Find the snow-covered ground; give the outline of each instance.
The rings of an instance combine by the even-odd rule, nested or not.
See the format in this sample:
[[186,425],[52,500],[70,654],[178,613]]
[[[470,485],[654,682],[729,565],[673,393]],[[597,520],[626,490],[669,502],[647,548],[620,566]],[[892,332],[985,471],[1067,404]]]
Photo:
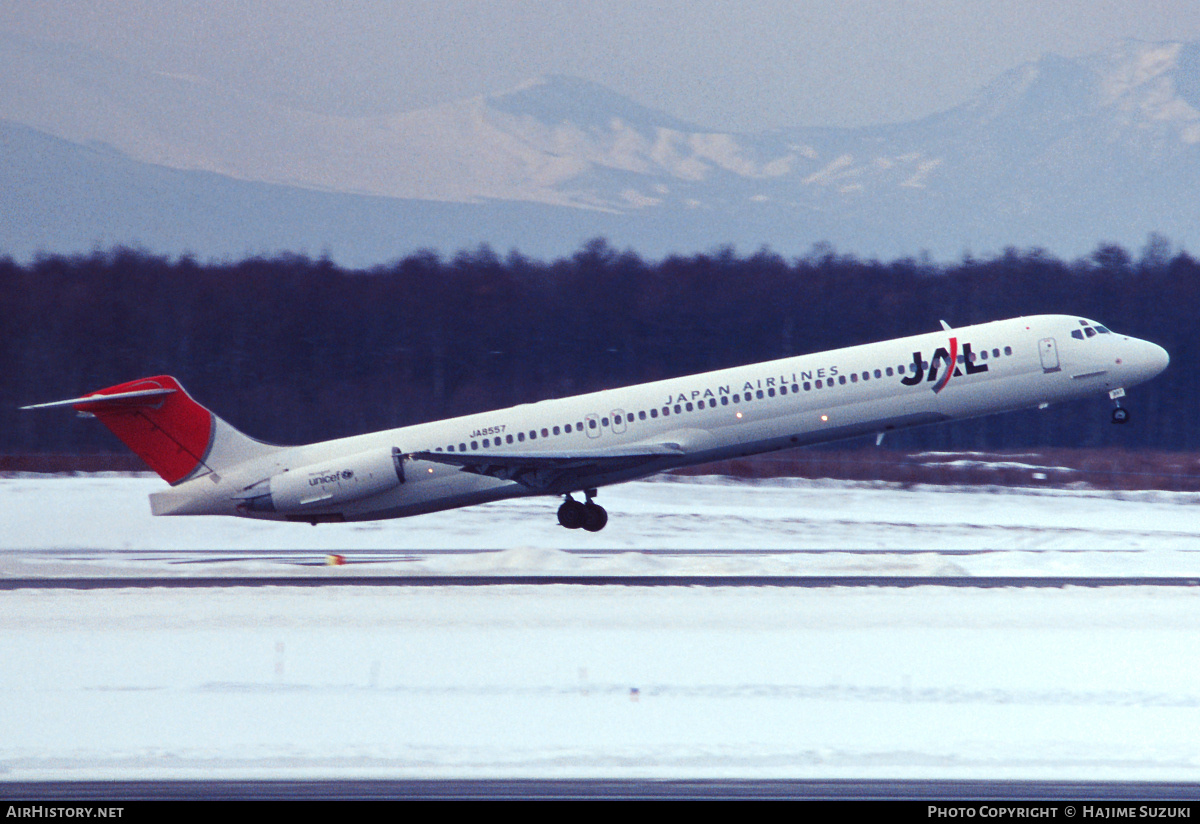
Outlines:
[[[55,590],[0,590],[0,779],[142,777],[856,777],[1200,780],[1200,587],[981,589],[933,586],[852,588],[500,586]],[[612,517],[605,532],[589,536],[555,527],[552,500],[519,501],[375,525],[295,526],[230,520],[150,517],[144,495],[161,484],[148,478],[32,478],[0,479],[0,576],[307,573],[531,573],[1191,576],[1200,571],[1194,495],[1020,492],[801,482],[654,481],[602,490]],[[346,567],[295,566],[332,550],[348,554]]]

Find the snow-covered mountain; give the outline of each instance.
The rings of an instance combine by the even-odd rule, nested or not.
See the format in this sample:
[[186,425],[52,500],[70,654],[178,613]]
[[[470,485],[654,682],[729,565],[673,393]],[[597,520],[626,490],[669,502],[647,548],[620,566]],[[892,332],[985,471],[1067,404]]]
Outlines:
[[[383,252],[354,234],[353,225],[391,225],[389,255],[442,243],[490,243],[538,254],[567,254],[584,238],[599,234],[649,255],[707,249],[727,243],[796,253],[823,239],[856,254],[892,256],[927,249],[940,256],[1038,245],[1063,255],[1083,254],[1104,240],[1136,247],[1152,231],[1200,249],[1200,44],[1124,42],[1084,59],[1049,56],[1006,73],[960,107],[915,122],[851,129],[796,128],[755,134],[715,133],[639,105],[591,82],[558,76],[536,79],[514,90],[419,110],[356,118],[336,117],[254,99],[199,78],[149,73],[83,49],[0,38],[0,120],[58,141],[53,152],[73,154],[74,181],[55,184],[55,170],[39,162],[34,134],[5,138],[2,183],[37,180],[36,198],[66,197],[60,216],[111,189],[114,202],[137,203],[139,186],[167,204],[197,201],[196,181],[206,181],[199,217],[178,205],[179,219],[196,226],[227,209],[217,222],[238,224],[238,186],[254,186],[254,199],[283,220],[268,237],[242,239],[247,248],[320,248],[356,262]],[[92,233],[92,242],[136,242],[160,248],[145,215],[124,230],[104,226]],[[0,243],[21,246],[10,222],[0,218]],[[361,218],[335,231],[344,209]],[[186,228],[170,225],[174,244],[186,239]],[[184,249],[214,254],[199,240]],[[7,184],[8,198],[20,198],[21,187]],[[74,215],[77,234],[89,217]]]

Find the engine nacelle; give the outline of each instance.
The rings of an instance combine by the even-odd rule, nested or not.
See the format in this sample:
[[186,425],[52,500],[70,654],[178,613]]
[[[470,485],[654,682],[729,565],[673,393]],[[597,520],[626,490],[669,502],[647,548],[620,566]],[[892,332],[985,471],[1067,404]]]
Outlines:
[[365,452],[287,471],[255,484],[238,494],[239,507],[251,512],[275,512],[292,513],[323,509],[360,500],[393,489],[405,481],[403,465],[404,456],[397,447],[386,449]]

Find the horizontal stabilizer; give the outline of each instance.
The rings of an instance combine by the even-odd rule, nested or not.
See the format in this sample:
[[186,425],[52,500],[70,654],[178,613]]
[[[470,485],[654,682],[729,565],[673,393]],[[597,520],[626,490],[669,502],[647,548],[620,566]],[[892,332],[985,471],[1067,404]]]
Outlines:
[[[71,406],[77,406],[82,404],[95,405],[112,405],[135,406],[162,402],[151,400],[176,392],[174,388],[157,388],[110,394],[95,394],[79,398],[24,406],[21,410],[27,410]],[[94,411],[90,409],[82,409],[79,411]]]

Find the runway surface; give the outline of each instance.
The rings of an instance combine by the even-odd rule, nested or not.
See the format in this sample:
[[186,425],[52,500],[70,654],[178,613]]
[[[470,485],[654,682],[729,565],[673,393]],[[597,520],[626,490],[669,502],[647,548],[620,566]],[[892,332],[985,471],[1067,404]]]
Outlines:
[[[218,781],[0,782],[0,800],[36,802],[206,800],[340,800],[599,799],[814,800],[961,801],[1078,802],[1170,801],[1175,808],[1200,798],[1199,784],[1172,782],[1002,781],[776,780],[444,780]],[[1069,818],[1061,809],[1056,817]]]
[[0,590],[39,589],[73,589],[77,590],[143,588],[314,587],[346,586],[363,587],[456,587],[523,586],[640,587],[778,587],[812,589],[836,587],[897,587],[906,588],[930,586],[987,589],[991,588],[1138,587],[1200,587],[1200,577],[990,576],[978,577],[876,576],[698,576],[693,575],[653,576],[490,575],[486,576],[441,575],[437,576],[410,576],[377,576],[325,578],[270,576],[189,577],[185,578],[144,577],[110,578],[81,577],[0,579]]

